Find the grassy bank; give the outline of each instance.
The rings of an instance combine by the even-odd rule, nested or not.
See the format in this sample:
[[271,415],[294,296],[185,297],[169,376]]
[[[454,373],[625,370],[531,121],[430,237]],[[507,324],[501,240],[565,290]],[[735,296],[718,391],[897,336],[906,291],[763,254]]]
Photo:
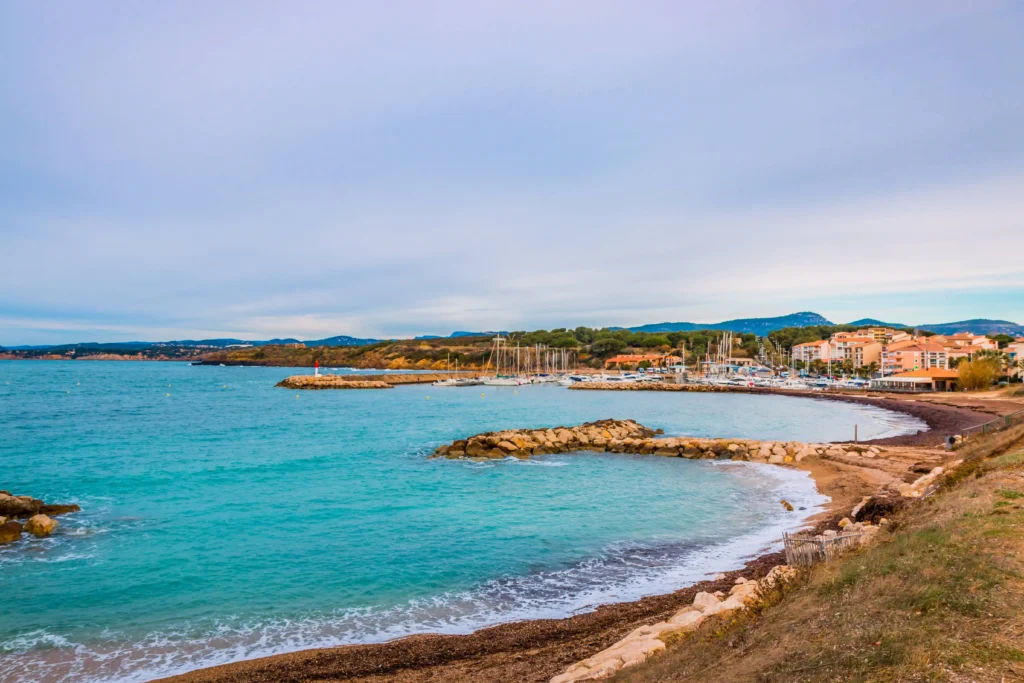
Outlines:
[[979,441],[964,451],[965,465],[947,476],[940,492],[897,514],[876,545],[810,572],[798,586],[757,613],[707,625],[647,663],[620,673],[614,680],[634,682],[675,681],[997,681],[1024,680],[1024,449],[1024,427]]

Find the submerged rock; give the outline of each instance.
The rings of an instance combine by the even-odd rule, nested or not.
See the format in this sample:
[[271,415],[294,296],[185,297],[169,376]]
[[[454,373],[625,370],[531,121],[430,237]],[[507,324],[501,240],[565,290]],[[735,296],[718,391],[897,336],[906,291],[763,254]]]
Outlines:
[[58,522],[43,514],[37,514],[29,519],[24,526],[25,531],[32,534],[37,537],[41,538],[49,536],[58,526]]
[[19,540],[21,538],[23,531],[22,526],[19,522],[13,521],[7,521],[0,525],[0,544],[4,544]]

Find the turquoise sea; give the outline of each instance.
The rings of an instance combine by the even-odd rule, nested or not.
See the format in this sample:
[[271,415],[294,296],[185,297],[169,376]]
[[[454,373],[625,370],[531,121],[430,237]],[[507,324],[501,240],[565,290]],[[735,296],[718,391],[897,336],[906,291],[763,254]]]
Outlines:
[[[816,440],[850,439],[856,423],[862,439],[922,429],[918,420],[871,407],[778,396],[569,391],[556,385],[459,388],[408,386],[390,390],[294,392],[273,385],[296,370],[283,368],[192,367],[181,363],[0,361],[0,488],[57,502],[78,502],[84,511],[63,517],[56,536],[0,547],[0,681],[142,681],[204,666],[310,647],[380,641],[418,632],[465,632],[504,620],[561,616],[672,589],[738,564],[741,558],[765,547],[824,502],[805,474],[765,465],[604,454],[581,454],[481,463],[426,459],[436,445],[477,432],[512,427],[568,425],[601,418],[630,418],[672,434]],[[781,510],[782,496],[801,508],[796,514]]]

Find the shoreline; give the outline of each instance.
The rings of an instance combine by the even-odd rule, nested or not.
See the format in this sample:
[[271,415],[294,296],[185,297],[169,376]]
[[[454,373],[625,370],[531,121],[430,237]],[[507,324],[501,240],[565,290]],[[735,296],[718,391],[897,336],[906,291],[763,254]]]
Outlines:
[[[345,680],[366,683],[417,683],[441,680],[456,680],[474,683],[516,680],[544,683],[571,665],[610,646],[637,627],[663,619],[690,603],[698,591],[728,590],[737,576],[758,579],[774,566],[785,563],[782,552],[770,552],[752,558],[740,569],[723,573],[725,578],[699,582],[665,594],[644,597],[638,600],[599,605],[592,611],[560,619],[536,619],[499,624],[462,635],[425,634],[409,636],[382,643],[303,650],[201,669],[159,680],[163,683],[237,683],[257,681]],[[944,430],[960,429],[987,421],[991,414],[974,409],[897,396],[841,396],[807,392],[776,392],[784,395],[865,403],[920,418],[929,428],[915,434],[861,442],[892,447],[887,458],[855,463],[823,456],[782,466],[808,472],[818,492],[831,498],[824,511],[804,519],[804,525],[818,532],[834,526],[859,500],[891,484],[917,477],[912,471],[923,461],[933,466],[952,459],[952,454],[934,448],[944,442]]]

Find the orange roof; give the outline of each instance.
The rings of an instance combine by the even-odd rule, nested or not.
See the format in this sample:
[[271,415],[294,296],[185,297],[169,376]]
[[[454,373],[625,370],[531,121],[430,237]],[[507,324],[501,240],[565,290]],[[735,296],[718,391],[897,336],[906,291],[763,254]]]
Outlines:
[[955,370],[949,370],[936,368],[934,369],[921,369],[897,374],[881,378],[881,379],[900,378],[918,378],[941,379],[955,379],[959,378],[959,373]]
[[827,344],[829,340],[818,340],[820,341],[809,342],[797,344],[796,343],[795,347],[804,347],[819,346],[823,344]]

